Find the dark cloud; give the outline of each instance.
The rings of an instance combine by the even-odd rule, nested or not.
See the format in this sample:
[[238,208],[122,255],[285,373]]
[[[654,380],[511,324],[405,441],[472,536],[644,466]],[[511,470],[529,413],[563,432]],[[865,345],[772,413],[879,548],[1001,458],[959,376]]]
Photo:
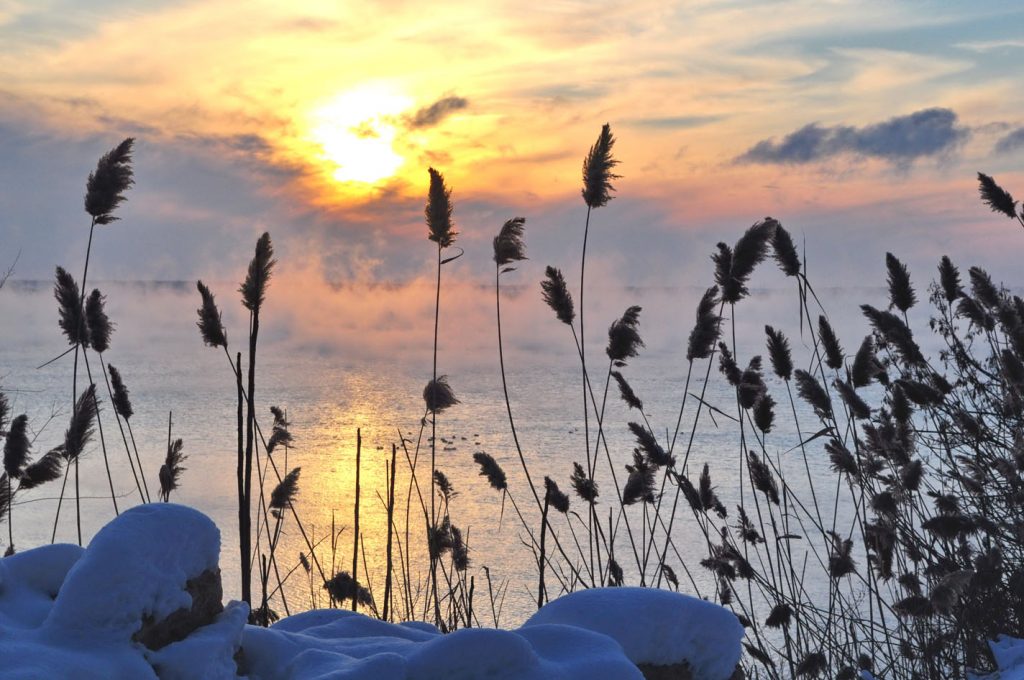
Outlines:
[[430,127],[436,125],[453,112],[469,107],[469,101],[463,97],[451,96],[446,96],[429,105],[418,110],[407,119],[410,127],[415,128]]
[[664,130],[669,129],[687,129],[701,126],[722,120],[725,116],[711,115],[703,116],[694,115],[690,116],[656,117],[629,119],[622,121],[623,125],[643,128]]
[[813,162],[844,154],[850,154],[881,159],[896,163],[907,163],[919,158],[934,156],[953,150],[970,135],[968,127],[959,125],[956,113],[950,109],[929,108],[904,116],[897,116],[883,122],[862,127],[846,126],[827,127],[812,123],[789,134],[779,142],[769,139],[760,141],[735,160],[742,163],[798,164]]
[[1020,127],[999,139],[995,146],[995,152],[999,154],[1004,154],[1019,150],[1024,148],[1024,127]]

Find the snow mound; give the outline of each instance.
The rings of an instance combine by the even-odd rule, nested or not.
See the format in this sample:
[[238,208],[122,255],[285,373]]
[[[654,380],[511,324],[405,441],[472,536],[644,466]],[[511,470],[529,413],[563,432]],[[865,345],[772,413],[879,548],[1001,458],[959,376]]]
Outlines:
[[129,509],[109,523],[96,534],[85,553],[70,570],[44,626],[79,632],[94,638],[104,636],[110,640],[127,640],[139,630],[143,617],[161,619],[178,610],[192,606],[191,597],[182,589],[187,580],[209,570],[217,570],[221,535],[212,520],[194,509],[174,504],[148,504]]
[[285,618],[268,629],[247,625],[249,606],[235,601],[222,610],[218,571],[219,531],[209,519],[195,510],[171,504],[150,504],[128,510],[101,529],[85,551],[75,546],[52,545],[0,559],[0,674],[4,678],[66,678],[107,680],[186,679],[314,680],[644,680],[637,663],[667,665],[686,661],[701,680],[728,679],[739,656],[742,629],[734,615],[713,604],[664,591],[620,588],[582,591],[548,604],[519,630],[465,629],[444,635],[427,623],[391,624],[343,609],[312,611]]
[[575,592],[552,602],[541,609],[524,624],[523,629],[543,624],[562,624],[591,630],[611,637],[621,645],[627,657],[635,664],[669,665],[687,662],[696,677],[709,680],[726,680],[732,675],[739,660],[744,629],[735,615],[714,603],[669,591],[639,588],[607,588]]
[[989,641],[989,646],[998,669],[995,673],[984,675],[968,674],[969,680],[1024,680],[1024,640],[1005,635],[999,635],[995,641]]
[[[186,638],[156,651],[146,651],[146,657],[162,680],[190,680],[201,676],[205,680],[233,680],[237,678],[237,667],[234,656],[240,645],[250,608],[243,602],[231,602],[212,624],[198,629]],[[197,669],[203,669],[198,674]]]
[[625,656],[620,645],[607,636],[572,626],[548,625],[513,631],[489,629],[464,629],[445,635],[417,626],[391,624],[343,610],[321,610],[286,618],[268,629],[246,626],[242,641],[245,669],[251,680],[326,678],[333,680],[475,680],[481,678],[492,680],[643,680],[640,671]]
[[83,549],[77,545],[55,544],[16,554],[0,560],[0,630],[11,628],[34,628],[40,625],[48,615],[68,572],[83,554]]

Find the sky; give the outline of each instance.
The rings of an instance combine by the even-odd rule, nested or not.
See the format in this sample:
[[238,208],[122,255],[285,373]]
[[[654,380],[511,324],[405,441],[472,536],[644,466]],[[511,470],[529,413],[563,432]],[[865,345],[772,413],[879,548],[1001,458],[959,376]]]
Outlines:
[[[392,305],[404,287],[431,280],[436,254],[422,219],[430,166],[442,171],[452,189],[462,257],[445,274],[468,286],[492,283],[491,240],[506,219],[524,216],[529,259],[509,283],[534,287],[547,263],[576,271],[586,210],[580,195],[581,162],[605,122],[612,126],[619,175],[614,201],[592,215],[587,269],[595,286],[709,286],[714,243],[733,240],[766,214],[781,220],[806,250],[809,272],[820,285],[883,285],[885,251],[902,256],[922,287],[945,252],[965,267],[977,263],[1012,284],[1024,233],[977,200],[976,171],[990,173],[1012,193],[1024,194],[1024,88],[1019,87],[1024,9],[1018,2],[841,1],[811,0],[691,2],[570,0],[469,2],[309,2],[0,0],[0,266],[16,261],[15,278],[50,279],[55,264],[79,269],[89,231],[81,195],[96,158],[128,135],[136,138],[135,183],[114,224],[98,229],[91,266],[96,280],[238,280],[260,232],[269,230],[277,247],[282,292],[292,298],[357,290]],[[784,286],[781,276],[758,275],[755,286]]]

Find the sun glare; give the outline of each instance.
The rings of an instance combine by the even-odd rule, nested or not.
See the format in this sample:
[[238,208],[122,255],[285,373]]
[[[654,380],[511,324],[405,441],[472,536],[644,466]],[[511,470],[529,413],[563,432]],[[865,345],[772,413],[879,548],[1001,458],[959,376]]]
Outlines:
[[385,86],[371,85],[341,93],[312,112],[311,137],[320,148],[323,162],[327,164],[330,175],[338,182],[354,182],[373,184],[394,175],[405,160],[393,149],[396,133],[395,118],[412,105],[412,100]]

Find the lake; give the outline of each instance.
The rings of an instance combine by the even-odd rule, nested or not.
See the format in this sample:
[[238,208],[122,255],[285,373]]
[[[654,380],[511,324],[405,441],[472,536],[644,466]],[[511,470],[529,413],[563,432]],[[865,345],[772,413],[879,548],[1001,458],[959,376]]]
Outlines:
[[[257,407],[262,426],[269,432],[271,404],[288,411],[294,446],[275,455],[281,470],[302,467],[296,510],[314,541],[340,530],[335,569],[351,568],[356,432],[362,432],[361,529],[366,566],[359,575],[378,595],[383,591],[385,466],[402,432],[414,452],[424,408],[421,393],[431,373],[432,288],[410,284],[400,289],[331,289],[326,296],[354,297],[394,322],[376,335],[343,314],[329,298],[297,318],[289,300],[276,301],[271,287],[258,358]],[[222,529],[222,566],[226,595],[238,597],[235,396],[234,379],[223,350],[204,347],[194,324],[199,298],[191,283],[103,283],[110,315],[118,325],[105,360],[121,370],[135,409],[132,425],[153,497],[167,442],[168,415],[172,413],[172,436],[183,438],[187,469],[172,501],[191,505],[211,516]],[[540,523],[512,441],[502,390],[493,317],[494,289],[485,284],[459,282],[444,290],[439,365],[461,402],[438,417],[437,465],[453,483],[450,517],[467,534],[481,622],[491,624],[483,567],[489,567],[495,589],[507,582],[501,625],[520,623],[536,606],[536,568],[515,514],[480,474],[471,454],[484,450],[496,458],[508,476],[510,492],[533,526]],[[536,485],[548,474],[568,493],[573,461],[585,461],[580,368],[569,330],[553,318],[533,286],[510,287],[502,302],[509,394],[521,442]],[[597,285],[587,298],[588,363],[600,402],[608,363],[603,351],[607,325],[630,303],[643,305],[640,328],[648,347],[622,370],[644,403],[644,410],[659,439],[670,439],[684,393],[687,337],[701,288],[621,290]],[[49,282],[12,281],[0,293],[0,311],[5,320],[0,386],[11,400],[13,414],[27,413],[38,440],[33,450],[39,455],[61,441],[70,411],[72,356],[35,368],[65,350]],[[717,371],[717,359],[704,398],[721,413],[702,409],[688,468],[694,480],[706,461],[719,495],[731,510],[741,501],[735,394]],[[798,367],[808,361],[807,334],[802,342],[795,290],[758,290],[737,308],[737,351],[742,365],[755,353],[764,354],[764,323],[783,328],[793,343]],[[705,540],[682,500],[672,532],[675,546],[669,560],[687,591],[712,596],[715,582],[697,563],[706,555]],[[783,383],[771,375],[766,381],[779,406],[766,448],[776,456],[794,491],[806,487],[806,471]],[[14,509],[14,541],[19,550],[50,542],[59,482],[22,495]],[[884,289],[818,290],[849,356],[869,329],[857,306],[864,301],[885,308]],[[86,540],[114,515],[98,437],[81,461],[82,524]],[[619,398],[613,381],[605,420],[609,454],[621,482],[635,442],[626,423],[639,418]],[[103,427],[120,507],[140,502],[111,411],[103,409]],[[234,351],[242,346],[244,322],[231,282],[214,282]],[[292,613],[327,600],[299,568],[287,581],[285,590]],[[285,519],[278,555],[282,573],[295,567],[306,545],[290,516]],[[808,447],[810,474],[824,480],[835,480],[819,440]],[[69,492],[61,512],[57,540],[75,541],[74,506]],[[620,528],[616,550],[629,582],[637,572],[625,533]],[[689,397],[683,417],[677,455],[683,454],[698,402]],[[413,554],[422,557],[423,520],[414,495],[412,521]],[[408,465],[400,448],[397,487],[401,515],[408,490]],[[603,449],[597,475],[603,496],[615,495]],[[429,479],[429,426],[420,443],[420,481]],[[797,400],[804,437],[817,429],[812,411]],[[576,549],[561,517],[554,522],[564,549],[574,555]],[[700,392],[708,362],[696,362],[689,391]],[[317,550],[326,571],[332,559],[329,539]],[[386,304],[409,299],[402,314],[387,314]],[[678,556],[687,560],[694,580],[685,579]],[[830,506],[834,493],[825,488],[823,503]],[[80,364],[79,386],[89,382]],[[914,319],[921,329],[925,310]]]

